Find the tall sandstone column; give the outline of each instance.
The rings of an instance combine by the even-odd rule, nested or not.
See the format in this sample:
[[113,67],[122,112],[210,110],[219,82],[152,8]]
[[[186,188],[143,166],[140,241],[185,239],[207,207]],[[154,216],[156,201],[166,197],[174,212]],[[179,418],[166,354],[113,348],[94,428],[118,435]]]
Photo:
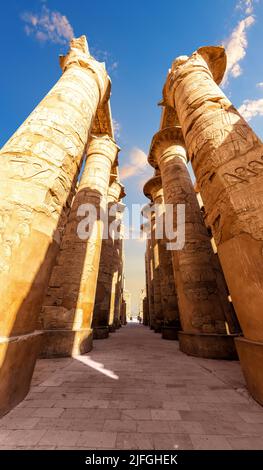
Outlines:
[[218,255],[217,248],[213,237],[211,233],[211,228],[207,225],[207,221],[206,214],[202,199],[196,183],[195,183],[194,187],[197,197],[198,202],[204,222],[207,228],[211,243],[214,254],[213,259],[213,264],[214,270],[216,274],[217,280],[217,284],[219,289],[220,297],[224,310],[227,327],[230,333],[238,334],[242,334],[240,326],[235,312],[226,282],[224,276]]
[[36,324],[51,271],[60,243],[60,229],[65,220],[65,210],[72,192],[81,163],[91,125],[98,106],[109,96],[109,80],[104,66],[90,56],[85,36],[71,41],[69,53],[61,59],[63,74],[57,83],[0,151],[0,206],[1,234],[0,279],[1,310],[0,315],[0,415],[5,413],[22,399],[28,391],[40,343],[40,332],[36,330]]
[[180,127],[173,126],[160,130],[153,138],[149,156],[149,163],[156,168],[159,167],[161,174],[165,204],[173,204],[173,225],[175,232],[177,228],[177,204],[185,204],[185,243],[182,249],[172,251],[174,272],[181,324],[183,331],[179,333],[180,350],[189,354],[204,357],[227,359],[235,357],[235,351],[233,336],[227,334],[223,309],[220,300],[216,278],[212,263],[213,252],[207,231],[202,219],[198,203],[187,167],[187,156],[184,141]]
[[147,183],[144,187],[144,194],[150,199],[151,203],[143,209],[144,217],[148,217],[149,222],[150,238],[150,261],[151,265],[150,270],[152,276],[153,296],[153,308],[154,314],[151,319],[151,328],[157,333],[161,333],[163,324],[163,312],[161,294],[161,285],[159,251],[159,246],[158,248],[159,241],[156,237],[156,216],[155,212],[152,207],[154,202],[150,193],[147,189],[145,190]]
[[[112,278],[111,295],[111,300],[109,316],[109,325],[110,331],[114,332],[118,327],[119,329],[121,325],[120,320],[120,305],[122,285],[123,263],[123,226],[121,221],[125,205],[120,202],[117,204],[118,209],[116,214],[112,216],[112,221],[116,222],[118,227],[116,233],[116,237],[113,232],[114,237],[114,241],[113,245],[114,249],[113,262],[113,269],[114,273]],[[119,186],[116,185],[114,190],[112,187],[112,200],[111,204],[116,204],[116,202],[125,196],[124,190],[123,186],[119,182]]]
[[145,260],[145,289],[146,293],[145,297],[143,301],[143,324],[146,326],[150,325],[150,309],[149,311],[150,299],[149,301],[150,295],[149,277],[148,270],[147,247],[146,245]]
[[[123,288],[123,272],[124,268],[123,257],[123,235],[122,237],[123,229],[123,224],[120,225],[121,235],[118,239],[117,237],[114,242],[117,255],[116,260],[118,274],[117,281],[115,288],[115,296],[114,319],[114,323],[116,328],[120,328],[122,326],[121,315],[122,290]],[[119,220],[123,216],[121,211],[119,214]]]
[[[173,268],[171,255],[171,251],[167,249],[165,234],[163,231],[163,239],[156,239],[156,243],[158,251],[160,282],[160,293],[163,316],[162,335],[163,339],[178,339],[178,331],[181,329],[179,316],[179,312],[173,272]],[[163,217],[162,224],[164,230],[164,200],[161,176],[156,172],[155,176],[150,179],[144,186],[144,194],[152,200],[153,204],[159,207],[158,214],[159,217]]]
[[151,242],[151,238],[146,239],[146,261],[147,269],[146,267],[147,279],[147,287],[148,299],[149,321],[149,325],[153,330],[154,320],[154,301],[153,280],[153,264],[152,255]]
[[[120,254],[117,249],[117,241],[114,237],[114,233],[109,232],[109,226],[107,232],[107,237],[103,239],[101,253],[99,269],[99,273],[96,291],[93,320],[94,337],[97,339],[107,338],[109,334],[109,325],[111,330],[113,330],[115,297],[115,291],[119,265],[119,258]],[[108,212],[118,204],[119,199],[124,196],[124,189],[114,175],[114,177],[109,187],[107,197],[107,210]],[[113,215],[109,215],[108,221],[109,225],[116,220],[117,214],[114,209]]]
[[164,101],[176,108],[192,164],[207,214],[209,225],[212,229],[225,277],[244,336],[236,340],[239,356],[248,387],[255,399],[263,404],[263,273],[262,269],[263,233],[263,144],[218,86],[223,76],[226,66],[226,55],[223,47],[203,47],[194,52],[191,57],[183,56],[174,61],[164,89]]
[[[45,331],[42,353],[42,357],[67,356],[72,356],[88,352],[92,347],[92,331],[91,327],[95,298],[104,225],[104,221],[101,217],[100,210],[106,211],[108,189],[112,164],[116,158],[119,149],[114,141],[107,135],[92,136],[88,148],[86,163],[72,207],[61,245],[61,249],[52,272],[48,290],[41,316],[42,326]],[[86,222],[82,215],[78,215],[78,210],[82,204],[91,204],[96,210],[97,218],[94,222],[92,228],[94,235],[81,238],[78,232],[79,223]],[[91,229],[91,224],[87,224],[87,228]]]
[[122,326],[127,324],[127,322],[126,315],[123,315],[123,297],[125,282],[125,262],[124,239],[125,227],[123,219],[123,212],[121,215],[121,232],[122,236],[119,242],[120,244],[120,253],[121,261],[119,265],[121,272],[119,290],[120,288],[119,310],[119,314],[121,325]]

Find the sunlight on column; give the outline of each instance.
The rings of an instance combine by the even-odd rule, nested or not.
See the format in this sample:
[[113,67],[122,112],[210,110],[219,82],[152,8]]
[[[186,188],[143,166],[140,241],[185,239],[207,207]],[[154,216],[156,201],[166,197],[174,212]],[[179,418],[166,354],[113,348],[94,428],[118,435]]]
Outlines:
[[105,375],[110,378],[117,380],[119,379],[119,376],[117,375],[112,371],[105,369],[104,364],[97,362],[91,359],[90,357],[81,355],[74,356],[74,360],[75,359],[90,367],[99,372]]

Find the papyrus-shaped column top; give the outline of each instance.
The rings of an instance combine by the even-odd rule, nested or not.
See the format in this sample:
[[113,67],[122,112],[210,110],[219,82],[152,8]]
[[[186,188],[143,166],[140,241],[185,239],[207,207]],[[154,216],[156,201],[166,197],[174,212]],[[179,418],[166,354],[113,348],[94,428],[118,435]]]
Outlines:
[[188,159],[185,147],[185,144],[181,128],[180,126],[171,126],[163,129],[157,132],[153,137],[148,157],[148,161],[150,165],[157,169],[158,167],[158,162],[159,158],[167,152],[170,147],[173,147],[173,152],[179,157],[183,158],[187,164]]
[[98,61],[93,57],[91,55],[89,51],[87,40],[85,35],[83,35],[78,38],[71,39],[68,53],[65,56],[61,55],[60,58],[60,65],[62,69],[63,73],[71,67],[80,67],[85,70],[89,70],[93,73],[99,88],[100,94],[100,104],[101,104],[108,100],[110,95],[111,85],[110,79],[105,68],[105,64]]
[[211,76],[216,84],[220,84],[223,78],[226,69],[227,61],[225,50],[223,46],[206,46],[200,48],[190,56],[180,56],[173,61],[172,66],[168,73],[167,79],[163,89],[163,99],[162,104],[169,106],[176,107],[174,100],[174,88],[178,83],[178,79],[185,76],[192,71],[200,68]]
[[160,174],[155,175],[151,178],[144,184],[143,191],[145,196],[153,202],[157,199],[156,198],[160,196],[163,197],[163,193],[162,182]]

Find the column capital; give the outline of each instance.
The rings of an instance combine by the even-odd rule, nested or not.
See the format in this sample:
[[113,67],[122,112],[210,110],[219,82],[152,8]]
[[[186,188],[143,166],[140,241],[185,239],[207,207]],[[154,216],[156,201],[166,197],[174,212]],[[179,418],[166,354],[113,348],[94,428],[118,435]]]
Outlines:
[[124,187],[119,181],[115,179],[110,183],[108,191],[108,202],[117,202],[124,197],[125,197]]
[[148,214],[148,212],[149,214],[153,205],[153,204],[150,200],[150,202],[144,205],[141,210],[141,215],[144,216]]
[[168,127],[161,130],[154,135],[152,140],[150,149],[148,159],[149,164],[155,168],[158,168],[158,161],[164,152],[166,152],[169,147],[173,146],[177,146],[180,154],[187,162],[188,158],[186,154],[184,138],[183,137],[182,131],[180,126],[171,126],[173,127]]
[[182,74],[186,75],[192,70],[196,70],[198,67],[206,69],[211,75],[216,84],[220,84],[224,75],[226,69],[227,61],[225,49],[223,46],[206,46],[198,49],[190,56],[180,56],[173,61],[171,69],[169,71],[163,90],[163,98],[162,105],[176,107],[176,103],[174,103],[174,95],[173,90],[176,85],[178,76]]
[[100,104],[108,100],[110,96],[111,82],[105,67],[105,63],[98,62],[95,58],[91,56],[89,50],[87,40],[85,35],[83,35],[78,38],[71,39],[68,53],[64,56],[60,54],[60,64],[63,73],[71,67],[79,67],[85,70],[90,70],[94,76],[98,86],[100,94]]
[[90,139],[87,150],[87,158],[94,153],[105,156],[109,158],[112,164],[113,164],[120,150],[120,148],[112,138],[107,134],[102,134],[94,135],[96,134],[91,134]]
[[155,175],[146,182],[143,188],[144,195],[153,202],[154,202],[156,198],[160,195],[163,195],[162,181],[160,175]]

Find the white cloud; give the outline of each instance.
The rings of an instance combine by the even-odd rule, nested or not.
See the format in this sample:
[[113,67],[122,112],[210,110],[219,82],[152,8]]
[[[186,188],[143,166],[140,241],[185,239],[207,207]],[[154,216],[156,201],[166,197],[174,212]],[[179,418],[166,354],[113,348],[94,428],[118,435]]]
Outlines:
[[263,82],[259,82],[259,84],[258,82],[256,86],[260,88],[263,88]]
[[240,0],[237,5],[237,8],[244,10],[247,15],[251,15],[253,13],[254,7],[254,0]]
[[43,5],[40,13],[35,14],[31,12],[26,12],[22,14],[21,19],[25,23],[24,28],[25,31],[28,36],[34,36],[36,40],[42,43],[49,42],[60,44],[66,44],[73,38],[74,34],[73,29],[67,17],[59,12],[50,10],[44,5]]
[[129,163],[121,168],[120,173],[120,177],[123,181],[124,180],[131,177],[136,176],[141,173],[146,169],[148,165],[147,156],[144,151],[136,147],[134,147],[131,151],[129,159]]
[[120,136],[121,126],[119,122],[113,118],[112,120],[114,133],[115,137],[116,138],[120,138]]
[[248,121],[257,116],[263,116],[263,99],[253,100],[246,99],[243,103],[239,108],[238,110],[243,117]]
[[117,69],[118,67],[118,63],[119,62],[115,61],[111,64],[110,63],[109,71],[112,71]]
[[236,78],[242,74],[242,70],[240,64],[240,62],[244,59],[248,45],[247,34],[247,30],[255,21],[254,16],[250,15],[240,21],[224,45],[226,50],[227,58],[227,66],[226,71],[222,85],[226,85],[228,81],[229,77]]
[[110,72],[116,71],[119,65],[118,61],[115,60],[110,52],[105,50],[98,49],[93,47],[91,50],[92,55],[99,61],[101,62],[105,62],[107,71]]

